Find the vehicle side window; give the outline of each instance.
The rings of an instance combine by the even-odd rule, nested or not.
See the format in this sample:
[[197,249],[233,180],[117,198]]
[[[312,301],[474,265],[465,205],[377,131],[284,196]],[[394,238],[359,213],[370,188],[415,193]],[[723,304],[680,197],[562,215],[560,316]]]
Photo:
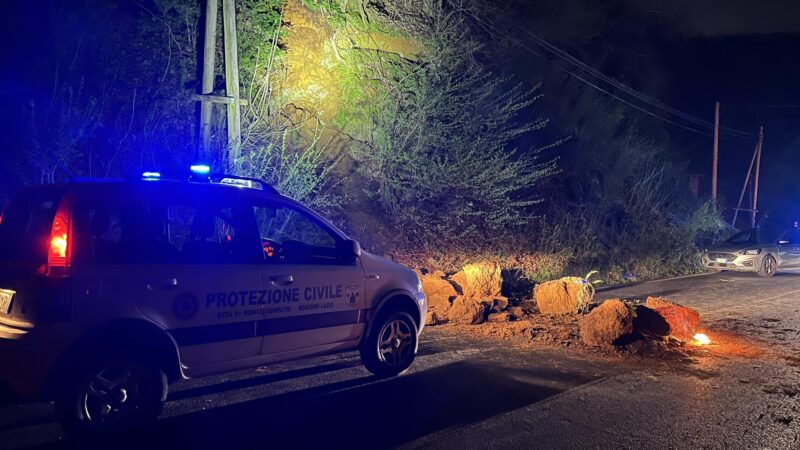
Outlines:
[[157,258],[158,240],[157,229],[149,226],[149,212],[146,205],[127,203],[118,203],[106,201],[92,202],[78,201],[75,213],[75,232],[77,237],[75,249],[75,257],[77,262],[98,263],[138,263],[152,262]]
[[342,263],[338,249],[339,239],[326,227],[315,218],[300,210],[282,205],[263,205],[254,207],[255,216],[262,243],[265,262],[291,264],[338,264]]
[[250,225],[250,233],[241,232],[253,221],[246,207],[223,207],[207,204],[202,206],[175,202],[168,203],[95,204],[79,205],[76,224],[81,238],[76,250],[76,257],[79,261],[103,263],[193,264],[254,262],[260,255],[258,243]]
[[257,241],[247,236],[243,229],[246,225],[246,215],[249,211],[245,208],[205,204],[201,205],[174,204],[166,206],[167,242],[177,253],[177,262],[186,263],[223,263],[252,262],[258,254]]

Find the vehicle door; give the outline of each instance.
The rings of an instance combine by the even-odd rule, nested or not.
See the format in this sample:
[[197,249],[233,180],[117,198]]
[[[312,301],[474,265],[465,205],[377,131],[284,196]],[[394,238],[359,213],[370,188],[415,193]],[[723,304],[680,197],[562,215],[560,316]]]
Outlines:
[[352,243],[339,234],[310,212],[291,203],[278,201],[256,201],[253,208],[263,247],[263,262],[261,268],[265,305],[264,314],[257,324],[257,333],[263,337],[262,354],[271,354],[358,339],[363,329],[365,301],[364,295],[365,279],[359,258],[353,252]]
[[800,230],[789,230],[780,236],[777,243],[779,256],[781,263],[781,267],[787,268],[796,267],[800,267]]
[[[82,284],[91,278],[101,281],[97,287],[107,305],[119,299],[131,298],[139,312],[168,331],[178,345],[182,363],[190,368],[257,356],[261,347],[261,339],[255,335],[255,323],[262,307],[257,300],[261,282],[259,270],[254,261],[260,254],[251,206],[227,198],[211,195],[188,195],[159,192],[157,197],[142,199],[121,205],[116,203],[88,205],[85,211],[93,264],[82,268],[82,274],[94,273],[94,277],[80,276]],[[118,314],[125,304],[121,300]]]

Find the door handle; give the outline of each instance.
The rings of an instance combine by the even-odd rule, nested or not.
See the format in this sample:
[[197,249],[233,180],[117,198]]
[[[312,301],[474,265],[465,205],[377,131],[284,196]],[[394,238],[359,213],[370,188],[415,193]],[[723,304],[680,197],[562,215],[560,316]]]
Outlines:
[[168,290],[177,287],[179,283],[177,278],[170,278],[151,282],[147,282],[147,289],[151,291],[160,290]]
[[272,285],[279,286],[287,286],[293,283],[294,280],[292,274],[284,274],[280,275],[276,275],[270,276],[270,280]]

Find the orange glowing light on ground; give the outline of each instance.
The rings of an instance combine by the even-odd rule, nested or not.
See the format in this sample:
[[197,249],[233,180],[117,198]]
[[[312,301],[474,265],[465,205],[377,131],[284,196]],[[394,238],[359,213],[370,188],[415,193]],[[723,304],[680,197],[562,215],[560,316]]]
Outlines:
[[693,338],[694,342],[698,345],[707,345],[711,342],[710,338],[706,335],[702,333],[696,333]]

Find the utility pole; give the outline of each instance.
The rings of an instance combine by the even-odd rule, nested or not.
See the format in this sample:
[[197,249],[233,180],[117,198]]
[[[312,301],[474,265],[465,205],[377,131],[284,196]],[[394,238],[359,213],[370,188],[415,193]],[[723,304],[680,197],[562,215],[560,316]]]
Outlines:
[[211,131],[213,104],[225,104],[227,108],[228,164],[232,164],[239,156],[241,141],[241,124],[240,105],[245,102],[240,98],[237,36],[236,31],[235,0],[222,0],[225,75],[226,87],[226,96],[213,96],[216,41],[216,35],[218,7],[218,0],[206,0],[206,13],[201,94],[193,96],[194,100],[201,102],[201,120],[202,146],[203,157],[209,161],[213,158],[211,146]]
[[713,147],[712,179],[712,191],[711,195],[712,199],[712,205],[716,208],[717,201],[718,165],[719,136],[720,116],[720,103],[718,100],[715,104],[715,120],[714,124]]
[[[757,212],[757,204],[758,188],[760,169],[761,152],[763,145],[764,131],[762,125],[759,132],[759,138],[755,148],[744,182],[738,201],[737,206],[734,210],[733,219],[731,225],[735,228],[739,211],[747,211],[751,212],[751,227],[755,228],[755,220]],[[751,199],[751,208],[746,209],[742,209],[742,204],[745,193],[751,182],[751,175],[755,166],[755,171],[753,191],[753,196]]]
[[757,210],[758,212],[758,200],[759,180],[760,170],[761,154],[763,145],[764,135],[764,130],[762,125],[759,131],[759,137],[757,147],[757,152],[755,174],[754,181],[753,202],[753,206],[751,214],[751,227],[755,229]]
[[[206,0],[205,32],[204,36],[203,63],[201,95],[212,95],[214,87],[214,76],[216,45],[216,36],[218,5],[217,0]],[[201,109],[200,118],[202,138],[202,156],[205,161],[209,161],[212,159],[211,150],[211,124],[213,103],[210,101],[201,101]]]
[[234,0],[222,0],[223,6],[223,21],[225,64],[226,96],[233,98],[233,103],[227,104],[227,120],[229,155],[229,162],[233,164],[239,155],[241,140],[241,124],[239,90],[238,47],[237,41],[235,9]]

